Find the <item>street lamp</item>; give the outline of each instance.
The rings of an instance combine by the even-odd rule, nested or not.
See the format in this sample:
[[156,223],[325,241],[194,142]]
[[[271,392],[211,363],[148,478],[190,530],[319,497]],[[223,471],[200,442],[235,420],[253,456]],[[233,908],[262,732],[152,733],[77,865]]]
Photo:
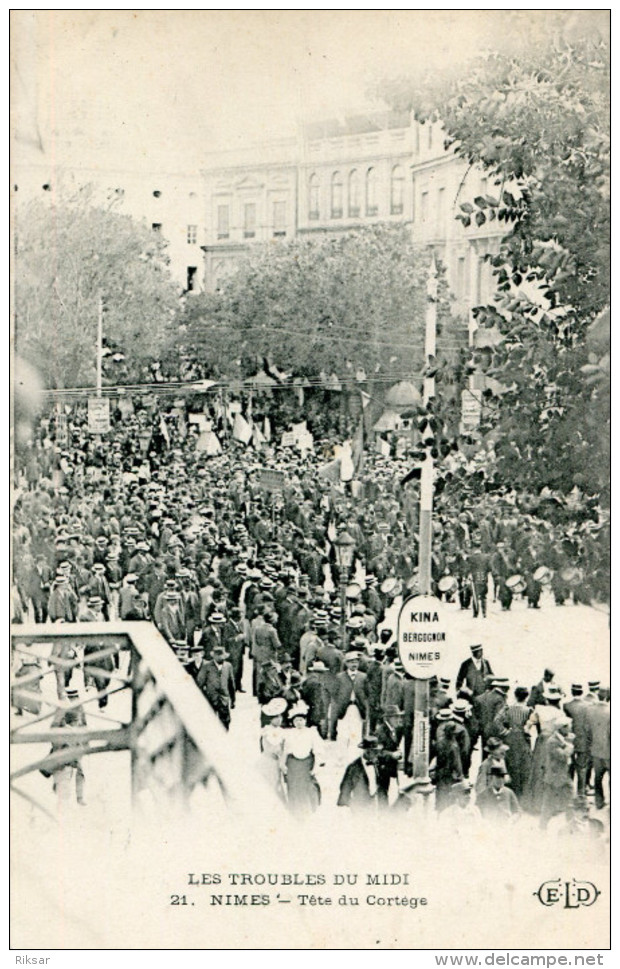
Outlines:
[[346,530],[342,530],[334,541],[336,555],[336,559],[339,571],[341,616],[340,620],[341,630],[341,644],[344,653],[346,646],[346,589],[350,571],[353,561],[355,546],[355,540]]

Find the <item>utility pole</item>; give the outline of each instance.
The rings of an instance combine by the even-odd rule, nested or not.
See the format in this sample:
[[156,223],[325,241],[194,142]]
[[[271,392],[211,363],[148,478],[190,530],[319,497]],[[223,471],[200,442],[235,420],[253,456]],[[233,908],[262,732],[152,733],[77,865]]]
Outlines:
[[101,294],[99,294],[98,303],[97,338],[96,361],[96,394],[99,399],[102,394],[102,371],[103,349],[103,299]]
[[[419,549],[419,593],[425,595],[430,594],[431,590],[432,524],[433,498],[433,483],[434,461],[429,447],[421,471]],[[433,254],[428,276],[425,339],[425,358],[427,368],[430,363],[430,358],[434,358],[436,353],[436,313],[437,291],[437,269],[434,254]],[[426,407],[435,394],[435,377],[424,376],[423,401]]]
[[[422,796],[422,804],[426,807],[428,795],[434,790],[429,777],[430,737],[430,692],[428,679],[413,678],[414,703],[411,752],[412,776],[416,786],[416,792]],[[429,446],[421,471],[419,547],[418,572],[419,595],[431,595],[433,483],[434,460]],[[436,353],[436,326],[437,268],[433,253],[428,273],[425,342],[425,354],[426,368],[432,369],[431,363]],[[435,394],[435,376],[424,376],[423,401],[426,407]]]

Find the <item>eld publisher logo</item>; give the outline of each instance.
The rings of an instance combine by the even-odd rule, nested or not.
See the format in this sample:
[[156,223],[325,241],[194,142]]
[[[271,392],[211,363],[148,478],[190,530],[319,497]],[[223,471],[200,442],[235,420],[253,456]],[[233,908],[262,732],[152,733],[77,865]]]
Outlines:
[[533,894],[538,897],[541,904],[546,907],[557,905],[567,909],[576,909],[582,907],[589,907],[593,905],[601,893],[592,882],[584,881],[579,881],[573,878],[569,881],[564,881],[560,878],[543,882]]

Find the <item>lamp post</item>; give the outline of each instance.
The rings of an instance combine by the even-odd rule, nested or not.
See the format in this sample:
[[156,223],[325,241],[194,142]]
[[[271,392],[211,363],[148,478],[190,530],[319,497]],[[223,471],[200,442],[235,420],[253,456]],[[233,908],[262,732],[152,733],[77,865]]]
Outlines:
[[336,559],[339,572],[341,615],[340,619],[341,635],[341,645],[344,653],[346,646],[346,588],[353,559],[355,547],[355,540],[346,530],[342,530],[338,535],[334,542],[336,553]]

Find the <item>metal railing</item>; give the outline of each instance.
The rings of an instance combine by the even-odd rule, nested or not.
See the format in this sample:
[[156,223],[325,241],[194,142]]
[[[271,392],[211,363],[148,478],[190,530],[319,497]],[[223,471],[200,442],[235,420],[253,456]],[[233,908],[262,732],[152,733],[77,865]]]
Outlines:
[[[159,817],[218,803],[241,815],[252,810],[254,784],[232,756],[229,738],[213,711],[157,629],[149,622],[12,625],[11,642],[15,673],[11,683],[12,718],[10,736],[12,751],[11,790],[48,815],[55,813],[33,795],[25,781],[37,771],[53,778],[54,790],[63,791],[59,781],[65,767],[79,772],[82,758],[96,754],[124,751],[129,753],[132,808]],[[260,798],[266,798],[270,810],[278,811],[277,800],[261,787]],[[49,752],[41,754],[41,745],[50,745]],[[127,757],[118,770],[126,771]]]

